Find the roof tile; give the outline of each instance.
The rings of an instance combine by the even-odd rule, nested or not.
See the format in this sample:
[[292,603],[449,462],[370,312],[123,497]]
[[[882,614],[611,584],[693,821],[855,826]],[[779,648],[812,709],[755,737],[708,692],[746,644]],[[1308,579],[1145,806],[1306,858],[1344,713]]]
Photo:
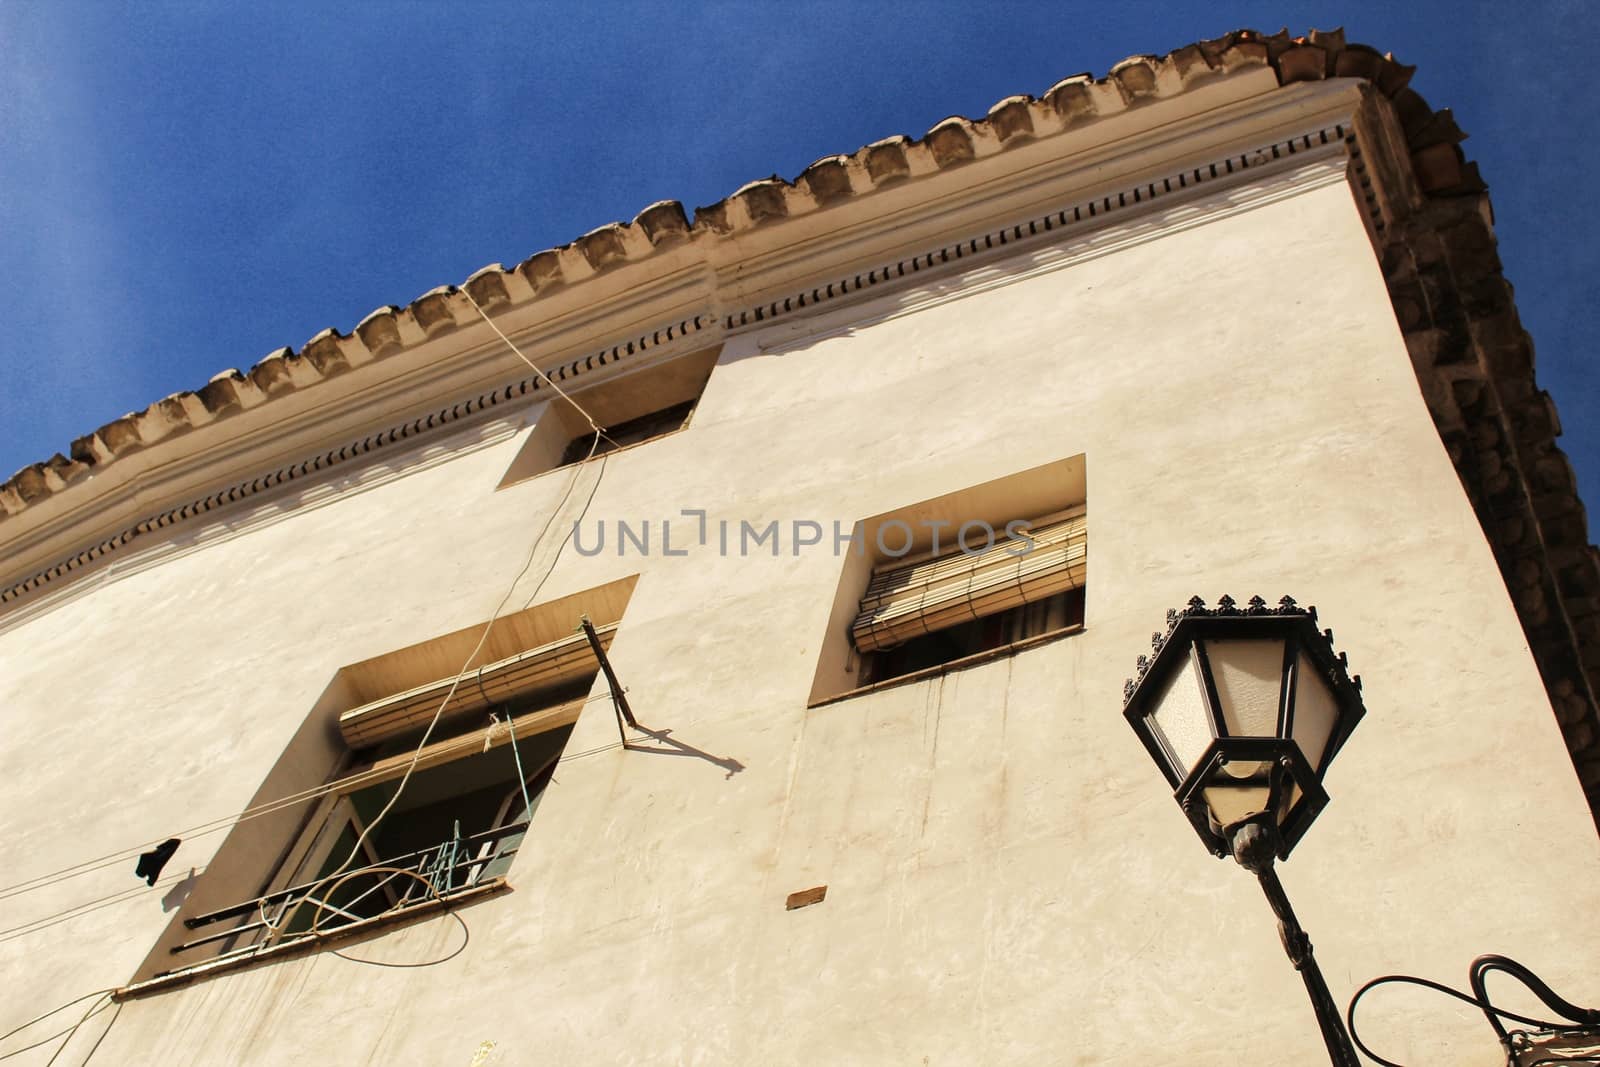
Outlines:
[[13,490],[24,505],[29,505],[47,497],[65,484],[58,476],[52,477],[44,463],[33,463],[17,471],[6,484]]
[[951,116],[938,123],[928,131],[923,140],[936,165],[942,169],[970,161],[977,157],[974,143],[972,123],[959,116]]
[[1334,57],[1334,75],[1340,77],[1355,77],[1376,81],[1384,68],[1385,60],[1382,54],[1368,46],[1357,44],[1344,47]]
[[[289,364],[292,350],[284,348],[275,351],[256,363],[251,369],[248,376],[252,383],[269,397],[276,394],[292,390],[295,385]],[[365,326],[374,319],[370,315],[361,326]],[[147,444],[151,440],[142,432],[141,436]],[[398,346],[398,337],[394,343]],[[141,425],[141,431],[145,428]]]
[[348,370],[353,365],[343,337],[337,330],[330,328],[321,331],[303,346],[301,352],[302,356],[310,361],[320,375],[326,376]]
[[1414,151],[1435,144],[1443,143],[1456,144],[1466,139],[1466,135],[1456,123],[1451,109],[1446,108],[1431,113],[1427,122],[1420,127],[1409,139],[1408,144]]
[[741,204],[750,224],[758,225],[769,220],[785,219],[790,211],[786,194],[791,186],[774,174],[773,176],[748,183],[735,192],[730,199]]
[[193,391],[183,391],[169,395],[157,404],[173,431],[190,428],[210,422],[214,417],[206,408],[198,396]]
[[565,283],[557,251],[552,248],[537,253],[522,262],[516,269],[516,273],[522,276],[536,295],[548,289]]
[[499,262],[484,266],[472,274],[463,284],[463,288],[477,305],[486,311],[491,308],[511,303],[511,296],[507,280],[516,276],[508,272]]
[[1300,44],[1287,49],[1278,57],[1278,67],[1281,83],[1288,84],[1296,82],[1322,80],[1326,75],[1329,65],[1329,56],[1323,48],[1308,44]]
[[1031,110],[1032,96],[1016,95],[1004,99],[992,106],[987,114],[986,123],[1002,146],[1017,138],[1032,138],[1034,131]]
[[[401,339],[396,319],[398,308],[391,304],[374,310],[358,323],[355,333],[374,357],[380,357],[390,350],[401,346]],[[259,383],[253,367],[249,377]]]
[[455,286],[449,285],[435,288],[416,298],[395,315],[395,324],[403,345],[408,346],[420,343],[439,334],[452,330],[457,326],[453,305],[458,302],[465,305],[465,300],[451,300],[457,291]]
[[74,458],[91,465],[99,465],[110,461],[114,455],[96,435],[92,433],[75,439],[70,445],[69,452]]
[[911,170],[906,151],[910,141],[902,134],[871,143],[861,150],[866,171],[875,186],[881,186],[910,176]]
[[1124,100],[1130,103],[1157,95],[1157,71],[1155,57],[1141,55],[1130,57],[1113,66],[1109,74],[1109,80],[1116,84]]
[[634,223],[646,236],[652,245],[656,246],[687,237],[689,233],[689,225],[682,204],[675,200],[662,200],[648,206],[635,217]]
[[1416,66],[1400,64],[1393,59],[1392,54],[1386,53],[1381,72],[1376,80],[1379,90],[1385,95],[1391,98],[1407,87],[1416,70]]
[[[214,416],[219,416],[232,410],[252,407],[263,401],[265,397],[252,381],[236,369],[230,369],[212,377],[197,393],[201,401]],[[105,440],[105,427],[95,437]]]
[[113,455],[119,455],[143,447],[144,441],[140,435],[136,415],[129,413],[99,428],[95,433]]
[[1162,60],[1176,72],[1182,84],[1186,85],[1195,78],[1212,74],[1214,67],[1199,44],[1191,44],[1168,53]]
[[1406,88],[1396,93],[1392,100],[1408,144],[1433,122],[1433,110],[1421,96],[1413,90]]
[[1308,33],[1307,38],[1310,44],[1323,48],[1331,58],[1347,47],[1346,42],[1346,36],[1343,27],[1338,27],[1331,30],[1321,30],[1313,28]]
[[1220,47],[1214,56],[1215,64],[1220,70],[1229,73],[1248,66],[1269,65],[1271,58],[1267,43],[1253,31],[1243,30],[1220,39]]
[[851,196],[853,192],[847,157],[840,155],[834,155],[817,160],[802,172],[797,184],[804,185],[818,205],[825,205],[837,200]]
[[69,483],[88,474],[90,470],[90,465],[76,459],[65,456],[58,452],[51,457],[46,463],[47,468],[65,483]]
[[624,239],[623,226],[617,223],[611,223],[595,229],[577,239],[576,246],[591,268],[597,273],[613,265],[623,262],[628,258]]
[[1095,100],[1091,92],[1092,80],[1088,75],[1079,75],[1058,82],[1045,93],[1043,100],[1060,118],[1063,127],[1069,126],[1080,120],[1088,119],[1095,114]]
[[732,229],[729,219],[729,199],[725,198],[710,205],[696,208],[691,229],[692,234],[705,232],[721,235],[730,233]]

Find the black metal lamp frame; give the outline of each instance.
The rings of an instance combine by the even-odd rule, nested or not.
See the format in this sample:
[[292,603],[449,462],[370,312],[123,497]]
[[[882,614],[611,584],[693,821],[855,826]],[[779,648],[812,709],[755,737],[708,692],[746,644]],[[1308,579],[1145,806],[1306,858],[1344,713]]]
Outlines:
[[[1310,940],[1300,925],[1275,870],[1275,860],[1286,858],[1328,801],[1321,778],[1363,714],[1359,678],[1348,675],[1346,657],[1333,651],[1331,631],[1318,632],[1315,608],[1301,609],[1287,596],[1274,608],[1254,596],[1243,609],[1225,595],[1212,610],[1197,596],[1181,611],[1168,611],[1168,632],[1152,634],[1153,657],[1138,658],[1138,677],[1125,683],[1125,716],[1174,790],[1174,798],[1209,851],[1220,858],[1230,856],[1256,876],[1277,919],[1285,953],[1305,983],[1333,1067],[1360,1067],[1351,1040],[1314,957]],[[1284,653],[1275,737],[1229,737],[1205,644],[1206,640],[1283,640]],[[1198,672],[1214,738],[1194,767],[1188,768],[1147,719],[1150,701],[1173,674],[1192,664]],[[1303,657],[1331,686],[1342,711],[1314,768],[1293,739],[1296,694]],[[1267,767],[1267,811],[1227,826],[1216,825],[1202,796],[1207,786],[1235,784],[1225,769],[1230,762],[1247,762]],[[1286,812],[1283,805],[1296,786],[1300,795]]]
[[[1174,796],[1210,853],[1221,858],[1232,854],[1226,828],[1212,824],[1201,797],[1203,788],[1218,783],[1227,763],[1244,761],[1270,763],[1270,794],[1275,808],[1293,785],[1301,794],[1278,827],[1279,859],[1286,858],[1329,800],[1320,782],[1329,765],[1363,714],[1359,678],[1348,675],[1346,656],[1333,652],[1331,630],[1318,632],[1315,608],[1303,609],[1286,596],[1274,608],[1255,596],[1242,608],[1225,595],[1212,610],[1197,596],[1182,609],[1167,612],[1168,631],[1151,635],[1153,657],[1139,656],[1138,676],[1125,684],[1125,717],[1174,789]],[[1283,640],[1284,651],[1275,738],[1229,738],[1205,641],[1251,639]],[[1212,722],[1213,741],[1195,767],[1189,769],[1145,719],[1146,704],[1167,678],[1188,666],[1192,654]],[[1292,740],[1302,654],[1332,687],[1344,711],[1314,768]]]
[[1285,858],[1329,800],[1326,792],[1297,745],[1291,741],[1253,738],[1221,738],[1213,741],[1200,762],[1174,792],[1175,798],[1208,849],[1220,859],[1233,855],[1227,827],[1217,827],[1212,821],[1203,798],[1203,790],[1224,775],[1226,765],[1232,762],[1257,762],[1270,764],[1269,808],[1277,812],[1292,786],[1299,786],[1300,796],[1282,825],[1275,828],[1274,839],[1278,858]]

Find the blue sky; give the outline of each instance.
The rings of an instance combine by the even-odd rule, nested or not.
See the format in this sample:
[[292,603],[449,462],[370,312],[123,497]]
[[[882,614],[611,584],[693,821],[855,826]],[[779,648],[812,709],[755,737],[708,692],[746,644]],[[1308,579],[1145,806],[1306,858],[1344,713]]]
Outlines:
[[1588,61],[1593,22],[1579,3],[1393,5],[911,2],[640,4],[92,4],[0,4],[0,476],[68,447],[71,439],[230,366],[245,368],[278,346],[298,347],[327,325],[347,331],[376,306],[402,303],[496,260],[509,264],[664,198],[708,205],[757,176],[794,176],[814,159],[896,133],[918,135],[949,113],[981,116],[994,101],[1087,70],[1100,74],[1129,53],[1161,52],[1238,27],[1334,27],[1420,67],[1413,84],[1434,107],[1452,107],[1493,193],[1502,258],[1538,353],[1540,383],[1556,397],[1586,501],[1600,501],[1600,374],[1588,348],[1600,259],[1584,176],[1599,162],[1600,99]]

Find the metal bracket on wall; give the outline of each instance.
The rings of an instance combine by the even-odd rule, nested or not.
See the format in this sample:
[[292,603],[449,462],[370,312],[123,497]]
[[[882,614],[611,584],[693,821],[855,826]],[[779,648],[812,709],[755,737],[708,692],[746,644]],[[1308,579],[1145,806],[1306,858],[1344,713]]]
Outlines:
[[584,633],[606,679],[616,714],[619,736],[625,748],[628,744],[628,739],[624,729],[624,723],[637,730],[640,728],[630,709],[625,693],[618,680],[606,652],[589,618],[585,615],[580,618],[579,628]]

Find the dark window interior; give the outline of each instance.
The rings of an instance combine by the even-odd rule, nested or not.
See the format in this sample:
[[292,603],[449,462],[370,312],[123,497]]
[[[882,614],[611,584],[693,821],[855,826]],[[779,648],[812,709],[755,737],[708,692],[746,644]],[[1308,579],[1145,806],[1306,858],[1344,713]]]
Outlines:
[[[372,864],[399,860],[398,865],[423,872],[440,848],[452,841],[530,819],[533,811],[522,803],[518,760],[534,808],[551,776],[552,760],[560,754],[572,729],[568,726],[545,732],[413,773],[398,802],[368,835],[360,853],[344,870],[357,871]],[[381,915],[396,903],[396,892],[418,896],[412,879],[392,880],[387,888],[377,888],[379,875],[355,875],[331,891],[327,902],[362,918]],[[370,825],[394,796],[400,779],[394,779],[349,794],[349,800],[362,826]],[[347,821],[316,878],[328,878],[349,858],[358,838],[357,824]],[[285,929],[290,934],[310,928],[314,909],[302,905]],[[319,925],[329,929],[351,920],[337,914],[325,916]]]
[[561,466],[583,461],[592,454],[597,456],[681,429],[693,411],[697,401],[690,400],[602,429],[597,443],[597,435],[592,432],[580,434],[566,446],[560,461]]
[[1042,600],[911,639],[891,649],[864,655],[860,684],[869,685],[953,662],[976,654],[1001,648],[1028,639],[1079,626],[1084,619],[1084,590],[1080,588],[1060,593]]

